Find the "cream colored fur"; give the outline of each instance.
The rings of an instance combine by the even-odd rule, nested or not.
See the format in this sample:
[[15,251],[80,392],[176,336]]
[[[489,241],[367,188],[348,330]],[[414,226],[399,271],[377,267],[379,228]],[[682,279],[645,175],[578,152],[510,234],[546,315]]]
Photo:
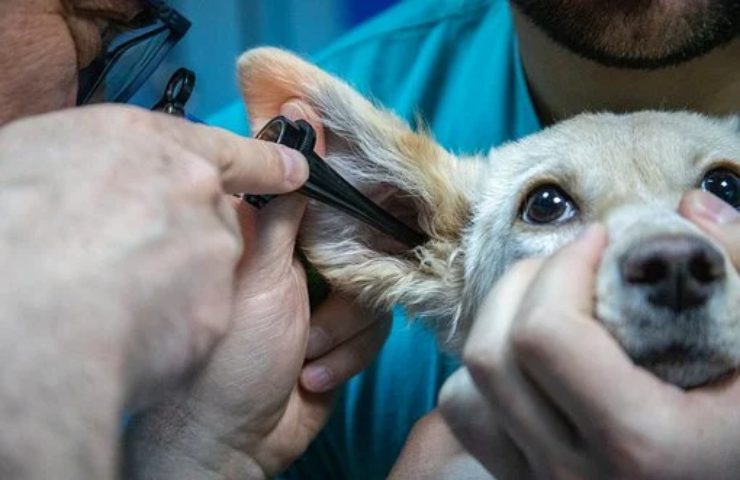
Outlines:
[[[456,157],[441,148],[424,132],[414,132],[401,120],[371,103],[346,84],[292,54],[277,49],[265,48],[249,51],[239,60],[239,76],[253,128],[277,114],[280,104],[297,97],[312,104],[326,127],[327,161],[357,187],[391,210],[406,204],[414,214],[404,219],[430,235],[429,243],[410,251],[391,247],[371,229],[334,210],[312,202],[301,231],[300,244],[310,260],[336,289],[355,295],[374,309],[387,309],[398,303],[430,323],[450,349],[458,348],[483,297],[511,263],[525,257],[548,254],[572,239],[588,222],[603,221],[610,227],[610,242],[598,278],[598,316],[633,356],[645,348],[685,337],[690,327],[673,328],[660,311],[636,322],[635,315],[647,308],[619,283],[617,259],[637,241],[667,232],[706,236],[675,212],[681,193],[697,186],[704,172],[719,164],[740,170],[740,136],[737,119],[720,120],[689,113],[644,112],[626,115],[600,114],[582,115],[517,142],[492,150],[487,156]],[[728,259],[726,283],[708,307],[703,347],[722,358],[724,367],[740,365],[740,279]],[[520,219],[522,202],[533,187],[546,183],[558,184],[578,205],[578,217],[558,225],[530,225]],[[680,385],[717,373],[707,366],[694,364],[658,374]]]

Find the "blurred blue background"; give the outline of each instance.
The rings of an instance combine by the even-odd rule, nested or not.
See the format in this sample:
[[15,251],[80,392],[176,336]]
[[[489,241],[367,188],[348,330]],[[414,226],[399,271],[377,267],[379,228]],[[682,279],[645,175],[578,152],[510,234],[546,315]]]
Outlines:
[[169,76],[178,68],[182,66],[195,70],[197,77],[197,84],[194,95],[188,105],[188,111],[198,117],[205,118],[239,97],[235,77],[235,62],[240,53],[249,48],[259,45],[271,45],[284,47],[306,55],[317,52],[349,29],[394,4],[400,0],[174,0],[170,0],[170,4],[192,21],[193,25],[188,34],[167,58],[165,62],[134,99],[135,103],[151,107],[159,98]]

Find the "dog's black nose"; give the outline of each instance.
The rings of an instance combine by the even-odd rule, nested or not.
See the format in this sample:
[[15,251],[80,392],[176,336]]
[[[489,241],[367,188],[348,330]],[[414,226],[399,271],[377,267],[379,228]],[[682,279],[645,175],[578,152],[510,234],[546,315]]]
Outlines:
[[628,284],[639,288],[644,291],[649,302],[656,306],[668,308],[676,312],[702,306],[707,302],[716,287],[725,276],[724,259],[721,253],[706,241],[696,236],[682,235],[665,235],[644,240],[621,258],[621,272],[623,280]]

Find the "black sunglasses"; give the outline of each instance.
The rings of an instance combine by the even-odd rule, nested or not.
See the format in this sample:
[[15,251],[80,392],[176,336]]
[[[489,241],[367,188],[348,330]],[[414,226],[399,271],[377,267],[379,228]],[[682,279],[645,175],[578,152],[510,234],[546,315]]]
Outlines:
[[81,105],[93,102],[107,102],[124,103],[128,101],[161,63],[165,57],[187,32],[191,25],[190,21],[162,0],[141,0],[144,7],[143,11],[134,19],[124,25],[115,23],[111,23],[104,33],[104,51],[94,62],[79,73],[79,86],[77,104]]

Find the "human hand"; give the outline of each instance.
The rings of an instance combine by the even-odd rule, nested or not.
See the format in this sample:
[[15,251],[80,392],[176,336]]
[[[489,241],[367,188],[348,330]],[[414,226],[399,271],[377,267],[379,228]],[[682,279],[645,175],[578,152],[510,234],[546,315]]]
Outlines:
[[[121,408],[141,408],[178,383],[199,364],[229,326],[234,294],[234,272],[241,249],[241,238],[234,213],[223,192],[283,192],[298,188],[307,176],[306,160],[287,149],[142,110],[117,106],[101,106],[60,112],[11,123],[0,130],[0,266],[8,281],[0,287],[1,345],[5,384],[15,386],[2,392],[2,404],[16,405],[14,415],[6,415],[6,432],[18,441],[30,430],[28,453],[44,445],[45,451],[34,462],[65,448],[84,450],[77,442],[102,443],[94,424],[115,440]],[[99,462],[113,464],[114,447],[101,456]],[[76,455],[59,453],[70,464]]]
[[740,270],[740,213],[725,202],[713,195],[700,190],[694,190],[685,195],[680,203],[679,210],[682,215],[696,224],[723,246],[736,268]]
[[[632,363],[613,338],[592,317],[594,276],[605,241],[604,231],[597,227],[547,260],[523,260],[502,278],[484,303],[464,351],[465,367],[448,380],[440,395],[440,409],[460,442],[497,478],[734,478],[740,466],[740,409],[740,381],[734,377],[716,385],[685,391],[663,382]],[[732,212],[718,213],[717,207],[706,208],[706,194],[690,193],[682,202],[681,211],[721,241],[732,253],[736,266],[740,241],[736,216]],[[727,220],[722,226],[711,218]]]
[[401,452],[389,475],[388,480],[433,480],[438,479],[495,480],[471,454],[464,449],[456,439],[437,408],[417,421],[408,436]]
[[[373,358],[386,336],[387,322],[375,322],[350,300],[334,295],[319,306],[309,321],[305,272],[294,254],[295,240],[306,203],[303,197],[277,198],[258,211],[243,203],[236,205],[246,246],[238,275],[234,325],[186,396],[160,406],[136,420],[129,432],[127,446],[130,475],[148,478],[217,478],[274,476],[302,453],[324,424],[330,411],[332,396],[330,390],[367,365]],[[280,113],[292,119],[306,118],[317,132],[317,153],[324,154],[322,128],[317,116],[306,104],[294,100],[283,106]]]

